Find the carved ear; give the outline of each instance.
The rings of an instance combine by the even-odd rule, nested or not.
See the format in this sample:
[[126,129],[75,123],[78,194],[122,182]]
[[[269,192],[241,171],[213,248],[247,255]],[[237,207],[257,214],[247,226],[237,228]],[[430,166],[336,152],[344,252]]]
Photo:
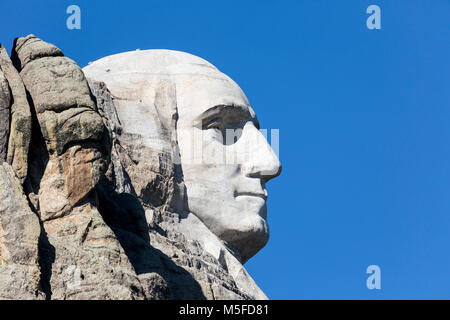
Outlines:
[[155,89],[155,96],[154,103],[155,109],[158,115],[162,130],[161,134],[163,134],[168,141],[170,141],[172,149],[171,164],[180,164],[177,134],[177,129],[178,114],[177,101],[176,86],[174,82],[168,79],[161,79],[158,83]]
[[158,83],[155,89],[155,98],[154,102],[155,108],[158,114],[162,127],[170,132],[175,127],[176,123],[174,120],[178,119],[177,101],[176,94],[176,87],[172,80],[166,79],[161,79]]
[[172,181],[173,185],[173,191],[170,197],[170,207],[176,212],[181,212],[187,209],[187,200],[185,196],[186,193],[184,184],[180,158],[180,153],[178,145],[177,128],[177,123],[179,116],[178,111],[176,87],[175,83],[169,79],[161,79],[156,87],[155,94],[155,100],[154,104],[160,120],[161,122],[161,126],[167,135],[171,142],[172,150],[171,158],[167,159],[166,154],[162,160],[167,162],[166,166],[170,165],[174,167],[174,176]]

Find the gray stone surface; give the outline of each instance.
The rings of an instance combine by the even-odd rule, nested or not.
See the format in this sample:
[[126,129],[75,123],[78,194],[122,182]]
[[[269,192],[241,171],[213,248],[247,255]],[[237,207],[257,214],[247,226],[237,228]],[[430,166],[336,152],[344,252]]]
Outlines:
[[[109,122],[116,123],[114,135],[110,181],[117,192],[138,199],[147,220],[151,219],[149,234],[150,245],[171,258],[173,262],[190,273],[200,287],[203,297],[221,299],[266,299],[264,295],[248,274],[242,264],[263,247],[268,239],[265,199],[267,195],[264,183],[279,174],[281,166],[277,158],[255,126],[256,118],[245,96],[235,83],[209,63],[197,57],[184,53],[165,50],[149,50],[124,53],[100,59],[83,69],[87,77],[105,82],[113,97],[105,100],[104,93],[98,93],[93,89],[94,95],[103,97],[97,100],[114,103],[116,112],[104,112],[112,118]],[[199,153],[204,155],[198,162],[189,158],[190,149],[199,142],[189,130],[199,130],[193,124],[207,109],[216,106],[227,107],[224,113],[232,123],[229,128],[235,129],[246,124],[238,146],[229,146],[227,151],[238,159],[234,164],[215,163],[207,146],[220,146],[211,153],[219,150],[223,144],[215,144],[216,136],[208,132],[201,137],[207,139]],[[177,159],[177,151],[181,150],[181,158]],[[98,86],[91,81],[91,89]],[[121,207],[116,204],[108,207]]]
[[25,37],[15,39],[14,43],[14,47],[12,55],[12,59],[15,66],[19,72],[30,62],[44,57],[54,57],[63,56],[62,51],[54,45],[49,43],[45,42],[31,34]]
[[[108,223],[118,236],[137,273],[142,284],[153,293],[146,296],[155,296],[155,292],[165,299],[248,299],[255,298],[241,291],[225,266],[217,259],[205,250],[200,242],[186,237],[183,233],[193,225],[180,227],[180,214],[171,211],[170,204],[174,200],[169,197],[178,193],[174,183],[175,170],[160,166],[160,161],[145,161],[147,157],[157,157],[158,153],[154,150],[148,150],[136,140],[136,145],[126,138],[122,140],[124,135],[113,98],[103,83],[90,81],[91,90],[97,99],[98,110],[104,117],[113,138],[111,165],[104,179],[98,187],[100,202],[100,211]],[[148,198],[143,190],[136,194],[134,185],[144,186],[159,196]],[[153,165],[150,171],[148,165]],[[155,281],[159,275],[160,281]],[[130,161],[131,156],[135,161]],[[197,225],[196,230],[201,230]],[[132,183],[138,179],[136,184]],[[213,241],[218,241],[213,237]]]
[[38,244],[41,233],[41,229],[38,218],[31,210],[28,205],[27,199],[23,193],[21,185],[10,165],[5,162],[0,165],[0,299],[42,299],[45,297],[40,288],[40,280],[41,276],[39,263]]
[[0,43],[0,68],[3,72],[8,82],[10,88],[12,104],[10,108],[10,133],[8,143],[7,161],[13,168],[18,178],[23,183],[27,175],[28,167],[28,152],[31,139],[32,121],[31,112],[23,82],[18,72],[12,63],[4,47]]
[[[255,114],[245,95],[236,83],[205,60],[186,53],[167,50],[146,50],[123,53],[103,58],[85,67],[84,71],[87,77],[105,83],[116,100],[117,113],[122,125],[121,145],[128,151],[130,162],[125,157],[123,163],[137,194],[143,201],[156,206],[170,205],[176,212],[186,210],[197,216],[218,238],[227,244],[243,264],[267,244],[269,236],[266,201],[267,197],[266,183],[280,173],[281,165],[277,157],[257,128],[258,124]],[[224,139],[230,131],[237,134],[238,140],[225,143]],[[177,186],[177,181],[182,181],[177,190],[166,192],[169,185]],[[172,175],[171,170],[177,170],[175,180],[167,179]],[[155,201],[167,199],[166,194],[170,195],[170,203]],[[160,194],[148,192],[156,189]],[[171,165],[179,160],[176,166]]]
[[11,98],[8,83],[6,79],[2,70],[0,68],[0,163],[7,161],[7,150],[9,134],[10,118],[10,106]]
[[34,126],[32,149],[30,151],[29,197],[34,209],[39,216],[43,229],[43,240],[40,244],[40,255],[42,270],[42,287],[47,299],[143,299],[147,297],[136,273],[115,233],[105,222],[98,209],[98,199],[95,188],[104,173],[109,160],[110,140],[102,119],[98,113],[86,80],[80,68],[71,60],[62,56],[53,46],[33,37],[16,40],[17,46],[13,49],[20,62],[21,70],[20,74],[29,93],[36,116]]
[[[206,61],[185,53],[162,50],[127,53],[101,59],[82,70],[55,46],[30,35],[15,40],[11,60],[0,46],[0,111],[12,121],[7,148],[0,159],[9,161],[0,165],[0,298],[13,299],[268,299],[242,265],[267,243],[268,233],[265,211],[265,183],[281,172],[279,161],[256,129],[256,117],[245,96],[235,83]],[[207,145],[219,147],[217,126],[193,126],[192,121],[212,106],[221,112],[222,124],[234,128],[244,127],[238,146],[227,146],[228,153],[247,156],[228,167],[221,163],[210,164],[190,162],[188,149],[198,141],[189,140],[189,131],[206,131]],[[211,149],[201,149],[207,161],[212,160]],[[243,142],[256,147],[248,149]]]
[[13,56],[17,57],[15,64],[21,66],[20,74],[33,101],[34,109],[45,141],[48,149],[51,154],[61,155],[73,141],[98,141],[102,139],[104,131],[101,118],[97,113],[95,105],[92,100],[87,82],[82,71],[74,61],[66,57],[62,56],[62,52],[54,46],[32,36],[20,38],[16,41],[16,45],[13,49]]

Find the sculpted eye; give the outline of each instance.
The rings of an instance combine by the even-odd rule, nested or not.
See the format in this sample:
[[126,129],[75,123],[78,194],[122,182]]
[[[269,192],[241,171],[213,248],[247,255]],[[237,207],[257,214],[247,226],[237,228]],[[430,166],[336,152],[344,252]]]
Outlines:
[[246,123],[251,122],[258,126],[257,120],[252,118],[248,111],[243,110],[240,108],[232,106],[225,108],[222,106],[214,107],[220,110],[219,111],[215,110],[214,114],[205,115],[202,121],[202,129],[209,131],[212,138],[228,146],[237,143],[242,136],[242,132]]
[[222,132],[223,132],[224,128],[224,127],[223,123],[221,119],[214,119],[212,120],[204,126],[204,129],[216,129]]

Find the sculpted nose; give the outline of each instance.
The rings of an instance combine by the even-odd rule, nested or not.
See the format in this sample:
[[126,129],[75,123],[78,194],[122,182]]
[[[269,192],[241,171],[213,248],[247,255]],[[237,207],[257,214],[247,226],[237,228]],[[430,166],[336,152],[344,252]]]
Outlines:
[[266,182],[273,178],[277,177],[281,173],[282,167],[277,155],[275,153],[262,133],[252,124],[244,129],[243,135],[247,135],[249,138],[246,142],[246,156],[241,168],[243,174],[249,177],[258,177],[262,179]]

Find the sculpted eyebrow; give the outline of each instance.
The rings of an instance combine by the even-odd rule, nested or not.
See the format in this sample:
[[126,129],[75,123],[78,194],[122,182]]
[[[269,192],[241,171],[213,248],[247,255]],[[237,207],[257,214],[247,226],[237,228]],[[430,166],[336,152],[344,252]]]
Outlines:
[[246,118],[250,118],[250,113],[246,107],[240,106],[217,105],[207,110],[200,115],[197,119],[204,123],[213,119],[217,117],[229,117],[245,119]]
[[223,105],[217,105],[207,110],[201,114],[198,118],[198,119],[203,121],[211,119],[218,116],[222,115],[223,109],[226,107]]

